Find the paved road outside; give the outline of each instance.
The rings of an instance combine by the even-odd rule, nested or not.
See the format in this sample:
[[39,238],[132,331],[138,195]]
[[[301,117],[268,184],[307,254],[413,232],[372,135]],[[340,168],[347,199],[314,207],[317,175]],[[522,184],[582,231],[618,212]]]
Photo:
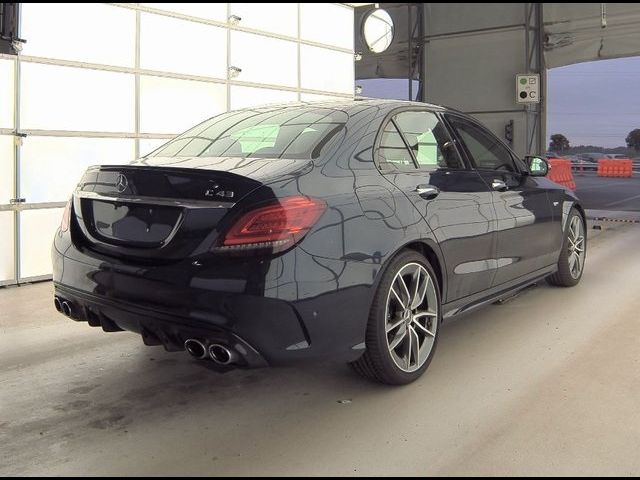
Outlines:
[[126,333],[107,334],[67,319],[53,311],[51,283],[0,290],[0,474],[6,475],[373,475],[396,474],[429,475],[640,475],[640,278],[640,225],[603,223],[603,229],[591,241],[583,281],[577,288],[565,289],[541,285],[502,305],[493,305],[444,326],[438,351],[428,373],[416,383],[402,388],[381,387],[358,377],[344,365],[326,364],[296,368],[237,371],[222,375],[202,369],[183,353],[166,353],[159,347],[144,347],[137,335]]
[[634,177],[628,178],[599,177],[594,173],[589,172],[582,175],[574,171],[574,178],[576,185],[576,191],[584,205],[588,209],[593,209],[619,211],[631,211],[640,212],[640,173],[634,173]]

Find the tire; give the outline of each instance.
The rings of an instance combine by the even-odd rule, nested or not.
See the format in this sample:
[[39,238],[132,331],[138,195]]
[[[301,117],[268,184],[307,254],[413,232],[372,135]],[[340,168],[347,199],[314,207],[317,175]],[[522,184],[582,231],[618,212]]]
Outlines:
[[411,383],[420,377],[428,367],[436,350],[441,320],[441,302],[438,281],[433,269],[425,257],[414,251],[407,251],[400,254],[392,260],[382,277],[374,298],[370,312],[365,339],[366,349],[362,357],[351,364],[354,370],[361,375],[384,384],[399,385]]
[[[558,263],[558,271],[548,278],[548,282],[553,285],[564,287],[571,287],[576,285],[580,282],[584,269],[584,264],[586,257],[586,251],[587,243],[585,222],[583,216],[574,208],[570,212],[564,234],[562,248]],[[577,235],[578,241],[575,240]]]

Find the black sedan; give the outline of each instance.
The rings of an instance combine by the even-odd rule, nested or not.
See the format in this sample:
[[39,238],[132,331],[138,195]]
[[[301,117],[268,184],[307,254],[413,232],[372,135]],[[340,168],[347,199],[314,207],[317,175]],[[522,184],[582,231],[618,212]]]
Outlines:
[[283,105],[229,112],[206,121],[131,164],[90,167],[74,191],[53,244],[55,306],[61,313],[109,332],[127,330],[139,333],[146,345],[162,345],[169,351],[184,350],[214,368],[254,367],[322,359],[347,361],[361,374],[384,383],[403,384],[415,380],[426,370],[435,352],[442,321],[506,296],[545,278],[555,285],[572,286],[581,281],[586,253],[585,216],[575,194],[546,178],[546,160],[530,156],[521,161],[508,147],[474,119],[459,112],[437,106],[399,101],[359,100],[332,103]]

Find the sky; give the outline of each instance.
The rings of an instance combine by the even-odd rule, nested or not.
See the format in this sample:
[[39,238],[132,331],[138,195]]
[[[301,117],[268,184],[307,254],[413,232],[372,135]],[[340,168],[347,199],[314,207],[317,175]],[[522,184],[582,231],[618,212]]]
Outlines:
[[556,68],[548,71],[547,126],[547,136],[557,133],[565,134],[572,146],[589,145],[608,147],[626,146],[625,139],[628,133],[635,128],[640,128],[640,57],[597,61]]

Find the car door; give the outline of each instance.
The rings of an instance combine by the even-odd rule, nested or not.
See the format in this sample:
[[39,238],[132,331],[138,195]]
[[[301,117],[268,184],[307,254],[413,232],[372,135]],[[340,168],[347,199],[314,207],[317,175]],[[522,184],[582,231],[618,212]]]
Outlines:
[[516,157],[502,142],[489,131],[478,123],[466,117],[453,114],[446,115],[467,156],[487,184],[492,189],[497,221],[497,267],[493,285],[496,286],[518,278],[555,263],[556,259],[558,230],[547,190],[541,186],[539,180],[529,175],[523,162]]
[[429,225],[439,244],[444,258],[447,282],[446,296],[442,301],[450,302],[489,288],[493,278],[496,240],[495,235],[496,222],[491,192],[478,173],[465,163],[450,135],[443,119],[436,113],[424,110],[403,110],[393,115],[383,127],[376,150],[377,163],[386,179],[403,191]]

